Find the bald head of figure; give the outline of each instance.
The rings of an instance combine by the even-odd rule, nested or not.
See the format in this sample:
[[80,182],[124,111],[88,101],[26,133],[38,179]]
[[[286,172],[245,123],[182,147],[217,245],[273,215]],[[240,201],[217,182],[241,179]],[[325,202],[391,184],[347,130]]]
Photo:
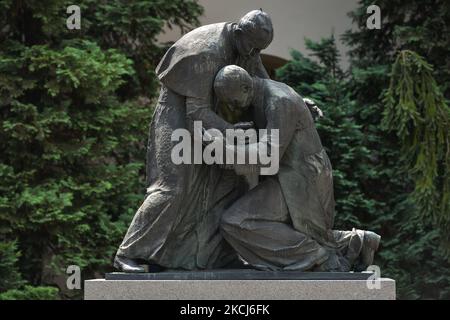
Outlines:
[[247,108],[250,104],[253,97],[253,80],[246,70],[236,65],[228,65],[221,69],[216,75],[214,83],[214,91],[218,99],[232,108]]
[[234,32],[235,32],[236,46],[240,56],[253,56],[269,46],[273,39],[273,28],[270,16],[265,12],[261,10],[252,10],[240,19]]

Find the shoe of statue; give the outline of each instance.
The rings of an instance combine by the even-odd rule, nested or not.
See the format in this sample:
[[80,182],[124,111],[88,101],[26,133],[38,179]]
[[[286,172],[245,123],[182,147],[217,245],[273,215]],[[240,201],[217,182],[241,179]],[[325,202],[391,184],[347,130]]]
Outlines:
[[364,231],[363,243],[358,263],[355,269],[358,271],[362,271],[366,270],[368,266],[372,265],[375,253],[378,249],[381,240],[381,236],[371,231]]
[[116,255],[114,261],[114,267],[119,270],[123,272],[130,273],[141,273],[145,272],[145,269],[141,266],[134,260],[121,256]]
[[328,258],[324,261],[316,266],[313,270],[313,271],[318,272],[349,272],[351,269],[351,265],[347,259],[341,254],[336,250],[332,249],[328,249]]

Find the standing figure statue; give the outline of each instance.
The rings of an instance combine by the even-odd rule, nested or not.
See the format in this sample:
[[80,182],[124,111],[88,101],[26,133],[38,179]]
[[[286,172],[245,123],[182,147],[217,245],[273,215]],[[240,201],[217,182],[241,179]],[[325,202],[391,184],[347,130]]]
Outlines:
[[[267,129],[265,136],[259,136],[259,142],[228,148],[246,155],[246,159],[251,158],[250,154],[264,148],[270,152],[278,152],[279,168],[277,175],[264,176],[256,187],[234,202],[223,214],[221,226],[224,236],[246,263],[258,269],[271,270],[293,270],[348,271],[352,269],[363,270],[372,263],[374,253],[378,247],[380,236],[372,232],[359,230],[345,231],[333,230],[335,211],[332,170],[330,161],[321,143],[310,109],[299,94],[286,84],[267,79],[253,78],[244,69],[237,66],[225,66],[218,74],[215,80],[214,87],[217,98],[226,105],[232,105],[235,109],[253,107],[253,119],[257,129]],[[259,163],[249,165],[256,172],[263,166]],[[234,169],[239,172],[243,165],[239,163]]]
[[205,129],[215,128],[221,131],[236,128],[249,128],[249,123],[230,124],[217,115],[217,106],[213,93],[213,81],[218,71],[226,65],[236,64],[244,68],[253,76],[268,79],[268,75],[261,62],[259,52],[270,44],[273,38],[272,22],[269,16],[260,9],[248,13],[237,23],[220,23],[203,26],[188,33],[170,47],[157,67],[156,72],[161,83],[160,94],[149,130],[147,158],[147,193],[144,201],[136,213],[115,257],[114,266],[120,270],[127,272],[144,272],[140,262],[157,265],[168,268],[197,269],[221,267],[233,262],[236,255],[229,245],[224,241],[219,230],[219,223],[223,209],[235,200],[246,186],[244,180],[233,172],[216,166],[180,164],[176,166],[171,159],[171,150],[176,143],[170,139],[174,130],[182,128],[191,129],[193,121],[201,120]]

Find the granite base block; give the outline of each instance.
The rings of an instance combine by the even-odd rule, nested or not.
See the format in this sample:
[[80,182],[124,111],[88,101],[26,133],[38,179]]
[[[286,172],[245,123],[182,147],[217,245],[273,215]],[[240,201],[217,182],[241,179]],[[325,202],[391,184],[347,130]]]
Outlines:
[[200,280],[148,280],[135,278],[134,280],[115,280],[97,279],[85,281],[84,292],[86,300],[335,300],[395,300],[395,281],[387,278],[380,278],[378,287],[370,289],[371,280],[340,279],[308,280],[290,279],[236,280],[210,280],[206,279]]

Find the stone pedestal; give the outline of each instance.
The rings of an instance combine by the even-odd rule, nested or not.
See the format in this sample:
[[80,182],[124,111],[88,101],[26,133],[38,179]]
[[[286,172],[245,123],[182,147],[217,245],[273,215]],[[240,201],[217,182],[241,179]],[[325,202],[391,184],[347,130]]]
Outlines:
[[242,272],[224,272],[218,273],[214,272],[185,272],[137,274],[132,275],[120,273],[107,274],[105,279],[97,279],[85,281],[84,291],[86,300],[180,300],[299,300],[324,300],[337,299],[348,300],[352,299],[367,300],[390,300],[395,299],[395,280],[384,278],[377,279],[378,283],[366,278],[371,274],[329,273],[299,273],[246,271]]

